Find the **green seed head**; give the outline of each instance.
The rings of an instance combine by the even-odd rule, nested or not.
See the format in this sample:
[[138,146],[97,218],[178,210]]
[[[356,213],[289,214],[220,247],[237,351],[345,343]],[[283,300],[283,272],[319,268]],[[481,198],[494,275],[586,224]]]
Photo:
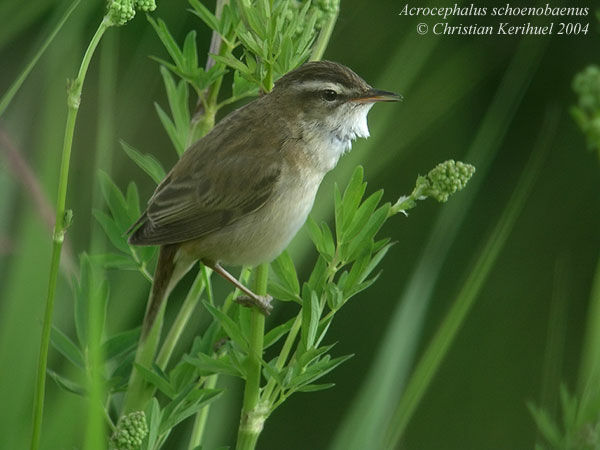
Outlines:
[[600,115],[600,67],[592,65],[588,67],[576,75],[573,81],[573,88],[579,97],[578,106],[585,112],[589,114],[595,114]]
[[469,164],[449,160],[439,164],[428,173],[426,177],[420,176],[417,181],[417,185],[423,196],[435,198],[438,202],[446,202],[450,196],[459,190],[463,189],[468,181],[475,172],[475,167]]
[[119,26],[123,25],[133,18],[135,15],[134,3],[133,0],[110,0],[108,6],[108,10],[107,15],[111,22],[115,25]]
[[135,0],[135,8],[142,11],[149,12],[154,11],[156,8],[156,4],[154,0]]
[[148,432],[148,427],[146,422],[145,413],[142,411],[137,411],[126,415],[120,420],[114,433],[110,440],[110,450],[136,450],[142,443],[144,438]]

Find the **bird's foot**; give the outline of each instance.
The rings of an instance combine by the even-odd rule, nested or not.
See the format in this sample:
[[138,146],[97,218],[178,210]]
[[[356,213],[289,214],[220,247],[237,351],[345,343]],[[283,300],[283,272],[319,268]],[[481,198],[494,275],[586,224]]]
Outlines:
[[271,304],[273,297],[269,295],[265,295],[263,296],[254,294],[254,296],[246,295],[239,296],[234,300],[239,304],[246,307],[250,307],[254,306],[258,308],[265,316],[270,314],[273,308]]

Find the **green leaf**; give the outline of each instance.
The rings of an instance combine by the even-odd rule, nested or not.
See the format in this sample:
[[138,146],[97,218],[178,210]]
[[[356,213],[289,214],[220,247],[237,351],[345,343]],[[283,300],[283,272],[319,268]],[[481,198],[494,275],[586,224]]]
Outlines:
[[306,349],[309,350],[313,347],[319,322],[321,312],[320,309],[319,300],[315,291],[311,290],[306,285],[303,289],[302,321],[302,341]]
[[158,366],[154,365],[153,370],[147,368],[136,363],[135,362],[135,366],[138,371],[146,381],[154,386],[170,398],[173,399],[176,395],[175,389],[171,384],[169,379],[159,370]]
[[[179,145],[175,146],[180,156],[185,149],[188,135],[190,128],[189,95],[187,84],[183,81],[176,84],[168,70],[162,66],[160,70],[165,87],[170,108],[173,118],[173,122]],[[165,121],[162,117],[160,121]]]
[[220,310],[216,308],[209,303],[205,301],[203,303],[211,315],[218,321],[225,332],[233,342],[235,342],[244,352],[248,353],[248,343],[237,323],[227,315]]
[[330,326],[334,316],[333,314],[331,315],[319,322],[319,325],[317,331],[318,338],[316,339],[315,346],[320,346]]
[[293,301],[298,303],[302,303],[300,297],[272,279],[268,280],[267,292],[274,298],[280,301]]
[[221,63],[238,71],[242,74],[246,74],[250,75],[254,72],[245,64],[231,55],[224,56],[213,54],[210,55],[216,61]]
[[366,277],[368,277],[377,266],[387,253],[390,248],[395,244],[394,242],[385,244],[374,256],[372,256],[368,264],[361,273],[359,280],[359,282],[364,281]]
[[258,36],[264,39],[268,37],[267,34],[267,30],[264,24],[268,24],[270,21],[254,7],[247,7],[242,4],[241,11],[244,15],[248,24],[253,32]]
[[361,276],[370,263],[371,257],[371,253],[373,246],[373,240],[369,240],[365,242],[365,248],[361,252],[362,256],[352,263],[352,265],[346,279],[343,284],[343,289],[344,293],[350,291],[351,289],[362,281]]
[[209,10],[198,0],[189,0],[190,5],[193,7],[192,13],[199,17],[208,27],[215,31],[220,31],[219,21],[213,13]]
[[[362,166],[357,166],[353,173],[351,178],[344,192],[342,199],[341,212],[342,210],[340,227],[341,233],[339,236],[343,236],[350,224],[358,207],[366,189],[366,183],[363,182],[364,171]],[[338,219],[336,215],[336,220]]]
[[62,376],[50,369],[47,369],[47,373],[56,383],[59,387],[67,392],[82,396],[86,396],[86,391],[84,387],[77,383],[67,378]]
[[255,36],[250,33],[246,31],[238,33],[237,36],[240,40],[245,48],[249,50],[256,55],[263,59],[269,59],[269,54],[265,52],[265,42],[257,36]]
[[343,204],[340,190],[336,182],[334,185],[334,212],[335,220],[336,238],[338,243],[340,243],[342,239],[343,231],[343,215],[344,217],[343,208]]
[[130,217],[128,209],[128,205],[123,194],[106,172],[99,170],[99,178],[101,191],[112,215],[113,219],[122,232],[128,229],[133,220],[137,219],[137,217]]
[[370,287],[373,283],[377,281],[381,273],[380,272],[373,277],[362,282],[356,285],[350,290],[345,292],[344,296],[346,301],[353,296],[363,291]]
[[309,215],[306,222],[306,228],[312,241],[319,252],[322,253],[321,249],[324,248],[323,241],[322,231],[316,221]]
[[141,326],[136,328],[118,333],[106,340],[103,344],[102,351],[107,361],[122,355],[125,354],[131,353],[137,346],[141,330]]
[[163,412],[162,419],[159,429],[159,435],[166,433],[182,421],[194,414],[213,401],[223,392],[219,390],[199,389],[196,388],[196,383],[191,383],[175,398],[166,406]]
[[319,255],[319,256],[307,283],[310,289],[315,291],[320,294],[326,282],[327,270],[327,266],[328,264],[323,255]]
[[539,431],[548,442],[555,448],[564,448],[563,443],[562,434],[554,421],[546,411],[534,405],[528,401],[527,405]]
[[182,154],[185,149],[185,143],[181,139],[177,129],[172,121],[165,111],[161,108],[159,104],[155,102],[155,108],[160,120],[172,143],[176,151],[179,155]]
[[165,48],[175,63],[178,67],[182,68],[184,67],[183,54],[175,40],[169,31],[167,25],[163,20],[159,19],[156,22],[151,16],[147,15],[148,20],[154,29]]
[[284,323],[277,326],[273,328],[266,333],[264,337],[263,349],[266,349],[273,345],[289,332],[292,326],[296,319],[295,316]]
[[383,195],[383,190],[378,190],[378,191],[370,195],[360,206],[356,212],[351,222],[345,231],[343,237],[343,241],[349,241],[354,237],[364,228],[380,201]]
[[185,63],[185,68],[188,73],[192,73],[198,69],[198,54],[196,42],[196,32],[193,30],[186,35],[183,46],[183,59]]
[[312,241],[320,254],[324,256],[327,261],[331,261],[335,252],[335,246],[332,234],[329,228],[325,222],[322,222],[321,227],[309,216],[306,222],[306,226]]
[[200,374],[204,376],[215,373],[230,375],[238,377],[242,377],[243,375],[229,359],[228,357],[220,357],[222,358],[211,357],[202,353],[198,353],[194,358],[188,355],[184,355],[183,360],[200,370]]
[[123,149],[130,159],[158,184],[162,181],[166,174],[166,173],[158,160],[151,155],[141,153],[121,139],[120,143]]
[[323,240],[323,253],[332,259],[335,253],[335,246],[333,236],[331,230],[325,222],[321,222],[321,229]]
[[94,216],[101,226],[111,242],[116,248],[128,254],[130,251],[123,230],[112,220],[113,219],[101,210],[93,209],[92,212]]
[[[367,223],[357,236],[350,242],[346,254],[343,256],[345,260],[350,261],[359,258],[365,249],[365,243],[370,243],[378,231],[385,222],[389,216],[390,203],[386,203],[376,210],[369,218]],[[368,247],[369,251],[372,247]]]
[[355,355],[347,355],[329,360],[325,358],[315,364],[308,367],[305,372],[298,375],[293,378],[291,384],[292,388],[295,389],[308,385],[321,378]]
[[150,402],[146,410],[146,414],[147,418],[149,431],[147,439],[147,444],[146,449],[150,450],[156,448],[159,435],[159,429],[162,419],[162,414],[157,398],[153,397]]
[[66,335],[56,327],[53,325],[51,333],[51,342],[54,348],[57,350],[66,358],[76,366],[84,370],[85,370],[85,366],[83,354],[74,342]]
[[331,388],[335,386],[335,383],[325,383],[323,384],[310,384],[304,385],[296,390],[299,392],[315,392],[325,390]]
[[133,270],[138,270],[138,265],[130,256],[122,254],[112,253],[104,253],[100,254],[94,254],[89,257],[93,262],[95,264],[105,269]]
[[300,293],[300,288],[297,275],[294,264],[288,252],[283,250],[282,254],[271,263],[273,271],[279,279],[289,291],[296,295]]
[[328,284],[325,290],[326,301],[329,308],[334,311],[338,310],[342,306],[344,302],[344,296],[341,290],[336,284],[332,283],[328,283]]
[[128,210],[130,217],[139,217],[141,212],[139,205],[140,202],[139,197],[139,192],[136,184],[131,180],[128,185],[125,197],[128,208]]
[[317,348],[313,348],[301,354],[299,358],[297,363],[300,368],[303,368],[307,366],[316,359],[326,353],[334,347],[334,345],[328,345],[321,347]]
[[239,71],[234,71],[232,90],[233,97],[242,97],[242,96],[255,94],[258,92],[258,88],[256,85],[240,75]]

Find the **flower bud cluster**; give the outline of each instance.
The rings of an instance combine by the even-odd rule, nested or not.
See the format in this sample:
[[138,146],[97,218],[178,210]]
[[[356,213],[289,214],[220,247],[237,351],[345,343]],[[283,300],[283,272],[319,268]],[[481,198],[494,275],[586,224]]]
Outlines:
[[148,432],[148,428],[144,411],[135,411],[125,416],[120,420],[114,433],[110,441],[110,450],[134,450],[142,444],[143,440]]
[[419,192],[424,196],[433,198],[440,202],[446,202],[451,195],[465,187],[468,181],[475,172],[475,167],[469,164],[466,164],[459,161],[449,160],[439,164],[428,173],[426,177],[420,176],[417,181],[417,187]]
[[135,16],[136,10],[147,12],[153,11],[156,7],[155,0],[109,0],[107,12],[107,17],[110,21],[112,25],[118,26],[123,25],[129,21]]

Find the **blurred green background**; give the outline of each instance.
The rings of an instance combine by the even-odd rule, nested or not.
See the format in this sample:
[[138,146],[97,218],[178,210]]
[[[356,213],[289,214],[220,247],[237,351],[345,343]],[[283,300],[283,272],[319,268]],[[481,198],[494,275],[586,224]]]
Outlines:
[[[359,407],[357,414],[366,420],[382,401],[394,405],[404,382],[402,367],[411,368],[442,320],[504,209],[537,142],[545,138],[548,149],[540,175],[464,325],[406,431],[402,449],[532,449],[537,431],[525,403],[531,401],[551,407],[557,402],[559,381],[575,390],[592,281],[600,253],[600,168],[597,154],[586,151],[585,139],[568,113],[576,98],[570,86],[575,74],[591,63],[600,63],[600,35],[591,0],[579,4],[590,7],[590,16],[571,20],[591,23],[586,36],[421,36],[415,32],[419,21],[431,24],[442,19],[398,16],[404,4],[389,0],[374,2],[345,0],[325,58],[345,63],[377,88],[401,92],[403,103],[376,106],[369,117],[372,138],[356,143],[353,150],[324,181],[313,215],[331,221],[333,182],[344,185],[356,163],[364,164],[370,192],[382,186],[389,201],[411,190],[416,176],[449,157],[477,165],[478,171],[469,186],[446,205],[424,202],[408,216],[392,219],[381,234],[398,241],[384,261],[380,281],[350,302],[336,317],[328,338],[339,355],[352,353],[356,356],[326,378],[337,385],[329,391],[295,395],[269,419],[258,444],[261,449],[326,449],[338,442],[365,385],[392,386],[390,393]],[[83,1],[70,18],[0,121],[0,418],[0,448],[20,449],[28,447],[35,370],[48,274],[51,230],[42,206],[54,204],[66,112],[65,79],[74,76],[84,49],[103,12],[103,1]],[[133,178],[146,199],[155,186],[120,150],[119,138],[156,157],[168,168],[177,158],[153,108],[154,101],[167,106],[157,64],[147,56],[167,54],[141,13],[130,25],[107,32],[86,79],[76,131],[67,206],[75,210],[63,266],[67,272],[80,253],[106,245],[90,211],[101,207],[95,167],[107,170],[122,188]],[[68,4],[58,0],[0,1],[0,92],[7,90]],[[82,439],[85,403],[49,381],[42,441],[45,449],[79,448]],[[140,274],[110,272],[111,288],[108,325],[113,332],[133,327],[141,320],[148,288]],[[218,401],[209,420],[209,448],[233,443],[239,417],[239,384],[227,381],[228,394]],[[189,29],[197,29],[199,48],[206,52],[211,34],[187,9],[185,0],[160,2],[153,15],[164,19],[180,43]],[[73,335],[71,277],[60,277],[54,323]],[[291,248],[301,274],[309,271],[315,255],[306,232],[299,233]],[[67,375],[73,369],[52,350],[48,366]],[[458,227],[435,225],[444,208],[455,208],[450,222]],[[205,322],[200,312],[187,331],[188,342]],[[458,18],[453,23],[497,23],[499,18]],[[288,305],[278,306],[270,320],[279,321],[289,317]],[[406,296],[418,266],[419,281],[414,296]],[[543,358],[549,341],[555,341],[553,358]],[[179,448],[177,434],[169,442],[169,448]],[[382,373],[393,374],[389,381],[378,380]],[[504,19],[520,25],[528,18]],[[24,175],[23,163],[29,166],[31,178]],[[561,20],[541,17],[540,23]],[[551,305],[559,311],[551,318]]]

